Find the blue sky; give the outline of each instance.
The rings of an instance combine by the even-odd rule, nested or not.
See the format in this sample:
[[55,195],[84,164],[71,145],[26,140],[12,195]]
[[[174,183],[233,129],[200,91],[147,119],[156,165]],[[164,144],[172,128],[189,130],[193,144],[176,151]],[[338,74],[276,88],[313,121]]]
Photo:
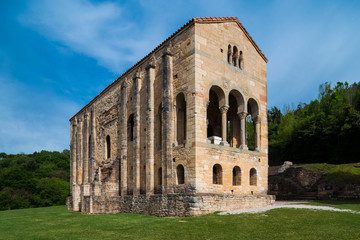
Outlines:
[[360,68],[360,1],[315,1],[296,0],[268,1],[249,0],[245,1],[216,0],[196,1],[138,0],[140,1],[42,0],[26,1],[0,0],[0,152],[13,153],[30,153],[44,149],[60,151],[69,147],[69,119],[103,89],[180,27],[193,17],[237,16],[269,60],[268,65],[268,105],[281,107],[287,104],[295,106],[300,102],[308,102],[318,96],[318,86],[326,81],[334,84],[338,81],[359,82]]

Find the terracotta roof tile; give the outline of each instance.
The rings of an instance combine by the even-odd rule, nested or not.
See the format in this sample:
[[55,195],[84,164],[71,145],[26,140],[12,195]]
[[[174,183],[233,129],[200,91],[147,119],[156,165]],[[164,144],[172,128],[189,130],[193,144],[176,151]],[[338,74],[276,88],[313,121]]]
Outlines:
[[165,40],[149,53],[130,68],[125,72],[122,74],[113,82],[102,91],[72,117],[71,116],[70,121],[78,114],[82,111],[93,102],[101,95],[108,91],[112,86],[119,82],[122,77],[126,75],[134,69],[149,56],[150,56],[156,51],[165,45],[166,42],[172,38],[181,31],[195,23],[205,23],[226,22],[230,22],[228,21],[236,22],[241,29],[242,29],[249,40],[264,60],[266,62],[268,62],[268,60],[257,45],[245,28],[240,22],[237,17],[196,17],[198,18],[193,18],[186,23]]

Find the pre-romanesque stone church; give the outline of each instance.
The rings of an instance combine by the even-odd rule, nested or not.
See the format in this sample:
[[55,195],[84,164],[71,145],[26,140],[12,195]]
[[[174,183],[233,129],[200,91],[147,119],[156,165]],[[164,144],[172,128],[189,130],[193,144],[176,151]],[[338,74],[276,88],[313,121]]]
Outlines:
[[221,211],[269,205],[275,199],[267,194],[268,179],[267,96],[266,67],[267,59],[250,35],[236,17],[217,17],[215,18],[193,18],[117,79],[71,118],[71,195],[67,201],[68,209],[93,214],[126,212],[164,216],[191,216]]

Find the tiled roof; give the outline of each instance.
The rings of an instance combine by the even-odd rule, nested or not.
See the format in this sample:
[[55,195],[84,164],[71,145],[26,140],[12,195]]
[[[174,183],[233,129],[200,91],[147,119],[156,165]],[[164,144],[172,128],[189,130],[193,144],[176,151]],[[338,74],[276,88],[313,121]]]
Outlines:
[[80,110],[72,117],[71,116],[70,121],[79,113],[82,111],[93,102],[100,96],[106,92],[122,78],[134,69],[139,66],[141,62],[143,62],[146,58],[150,56],[160,48],[164,46],[168,41],[180,32],[186,28],[193,25],[195,23],[207,23],[230,22],[236,22],[241,29],[242,29],[246,36],[253,45],[257,51],[264,60],[266,62],[268,62],[268,60],[257,45],[245,28],[240,22],[237,17],[204,17],[202,18],[193,18],[185,24],[165,40],[149,53],[121,75],[101,92],[86,105]]

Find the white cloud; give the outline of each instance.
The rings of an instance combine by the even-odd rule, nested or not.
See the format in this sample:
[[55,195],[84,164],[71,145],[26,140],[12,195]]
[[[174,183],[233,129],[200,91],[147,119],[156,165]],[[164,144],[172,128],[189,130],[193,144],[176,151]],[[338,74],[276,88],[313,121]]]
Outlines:
[[142,58],[153,45],[153,35],[146,37],[146,31],[144,32],[135,24],[123,17],[124,11],[119,5],[113,2],[108,2],[94,3],[84,0],[74,0],[52,1],[41,0],[33,3],[29,7],[28,11],[20,17],[22,23],[34,29],[49,39],[64,45],[76,52],[98,60],[98,64],[107,68],[115,74],[127,69],[122,69],[122,65],[131,62],[133,63]]

